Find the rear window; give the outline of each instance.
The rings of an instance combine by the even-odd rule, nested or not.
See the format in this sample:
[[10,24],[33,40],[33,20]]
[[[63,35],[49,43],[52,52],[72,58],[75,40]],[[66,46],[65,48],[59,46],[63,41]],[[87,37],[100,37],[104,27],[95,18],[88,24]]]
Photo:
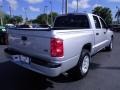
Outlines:
[[87,16],[85,15],[70,15],[66,16],[61,16],[56,18],[54,26],[56,29],[56,27],[61,28],[70,28],[68,27],[74,28],[87,29],[91,28],[90,27],[89,21]]

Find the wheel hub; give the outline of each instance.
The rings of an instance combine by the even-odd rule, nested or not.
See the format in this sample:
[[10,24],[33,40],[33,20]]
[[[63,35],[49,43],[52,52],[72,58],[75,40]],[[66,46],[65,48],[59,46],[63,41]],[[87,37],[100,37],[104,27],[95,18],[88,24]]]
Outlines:
[[89,56],[86,55],[84,58],[82,65],[82,72],[85,73],[88,71],[89,65],[89,59],[90,61]]

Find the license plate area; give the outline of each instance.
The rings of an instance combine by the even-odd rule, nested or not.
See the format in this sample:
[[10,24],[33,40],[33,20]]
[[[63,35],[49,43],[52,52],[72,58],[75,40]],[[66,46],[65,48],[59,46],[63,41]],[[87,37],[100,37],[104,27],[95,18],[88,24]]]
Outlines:
[[12,55],[12,57],[13,61],[17,62],[21,62],[26,64],[30,64],[31,58],[23,55]]

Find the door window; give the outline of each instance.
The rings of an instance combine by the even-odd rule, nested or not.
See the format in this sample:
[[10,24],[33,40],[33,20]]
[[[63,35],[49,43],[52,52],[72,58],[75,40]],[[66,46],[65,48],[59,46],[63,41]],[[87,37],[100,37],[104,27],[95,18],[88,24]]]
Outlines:
[[106,23],[100,18],[101,24],[102,24],[102,28],[106,29],[107,27]]
[[99,29],[101,28],[99,20],[97,16],[93,16],[95,24],[95,26],[98,30]]

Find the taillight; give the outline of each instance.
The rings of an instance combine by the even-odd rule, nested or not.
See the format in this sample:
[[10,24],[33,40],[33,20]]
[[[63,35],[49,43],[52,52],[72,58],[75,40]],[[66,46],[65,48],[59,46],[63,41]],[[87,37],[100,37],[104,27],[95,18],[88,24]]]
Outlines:
[[63,41],[62,39],[55,38],[51,38],[51,56],[54,57],[63,57],[64,54]]

